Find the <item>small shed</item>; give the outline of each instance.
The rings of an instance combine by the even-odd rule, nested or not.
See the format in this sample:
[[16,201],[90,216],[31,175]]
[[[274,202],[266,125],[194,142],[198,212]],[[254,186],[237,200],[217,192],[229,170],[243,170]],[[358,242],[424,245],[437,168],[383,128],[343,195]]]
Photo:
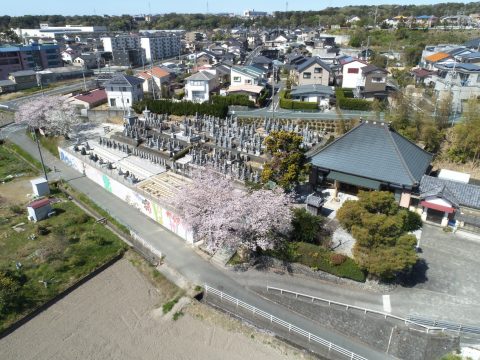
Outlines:
[[316,216],[321,215],[321,211],[323,206],[325,202],[325,199],[321,196],[315,194],[311,194],[307,196],[306,203],[306,210],[311,214]]
[[38,197],[49,195],[50,193],[49,185],[47,180],[43,178],[38,178],[30,181],[32,185],[33,194]]
[[43,198],[45,199],[36,200],[32,202],[27,206],[28,216],[29,220],[36,222],[44,219],[47,218],[52,211],[52,208],[50,204],[50,200],[47,198]]

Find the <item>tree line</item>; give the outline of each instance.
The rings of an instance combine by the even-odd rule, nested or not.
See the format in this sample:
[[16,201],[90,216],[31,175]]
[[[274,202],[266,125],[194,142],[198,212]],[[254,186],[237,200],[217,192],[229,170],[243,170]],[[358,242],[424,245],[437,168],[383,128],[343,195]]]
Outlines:
[[261,28],[292,28],[302,26],[314,27],[320,24],[324,26],[337,24],[346,25],[346,20],[353,16],[359,16],[363,21],[362,25],[373,25],[374,18],[376,12],[377,22],[399,15],[407,16],[434,15],[439,17],[461,13],[467,14],[480,12],[480,2],[470,3],[443,3],[432,5],[399,5],[361,6],[331,7],[317,11],[299,11],[275,12],[271,16],[254,19],[249,19],[211,14],[182,14],[172,13],[155,16],[152,22],[137,21],[132,15],[111,16],[107,15],[77,15],[73,16],[55,15],[28,15],[16,17],[5,15],[0,17],[0,30],[11,28],[38,28],[40,23],[48,23],[53,26],[62,26],[66,24],[81,25],[101,25],[106,26],[112,31],[133,31],[141,28],[162,29],[179,29],[192,30],[201,29],[210,30],[216,28],[228,29],[240,26],[248,28],[252,27]]

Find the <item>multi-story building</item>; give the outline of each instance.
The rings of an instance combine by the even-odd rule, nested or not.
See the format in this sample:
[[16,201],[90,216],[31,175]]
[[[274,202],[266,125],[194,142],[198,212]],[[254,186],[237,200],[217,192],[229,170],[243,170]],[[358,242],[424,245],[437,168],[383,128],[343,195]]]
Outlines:
[[178,56],[181,51],[181,37],[175,33],[165,32],[155,32],[157,33],[141,35],[140,34],[128,35],[121,35],[113,37],[103,37],[102,40],[105,51],[114,53],[114,51],[132,49],[143,49],[145,53],[145,60],[149,62],[175,56]]
[[185,88],[185,100],[192,101],[201,103],[210,100],[210,93],[218,88],[218,79],[216,75],[211,72],[207,71],[201,71],[196,73],[185,79],[186,83]]
[[142,85],[145,80],[135,77],[122,74],[118,74],[109,80],[104,84],[108,99],[108,103],[109,107],[114,108],[127,110],[132,106],[134,102],[140,101],[143,97],[143,92]]
[[117,66],[133,67],[145,64],[145,50],[141,48],[133,48],[131,49],[120,49],[111,51],[112,57],[110,61],[111,64]]
[[93,26],[71,25],[67,25],[59,27],[50,26],[45,23],[41,23],[39,29],[19,29],[21,28],[12,29],[18,36],[24,39],[33,38],[47,38],[54,39],[59,38],[73,34],[78,34],[105,33],[108,29],[104,26]]
[[251,10],[246,10],[243,12],[243,16],[247,18],[253,19],[254,18],[269,16],[267,12],[260,11],[256,11],[253,9]]
[[60,52],[60,49],[58,45],[45,45],[33,44],[28,46],[8,46],[0,47],[0,80],[4,80],[8,78],[9,73],[24,70],[39,70],[47,68],[58,67],[64,66]]

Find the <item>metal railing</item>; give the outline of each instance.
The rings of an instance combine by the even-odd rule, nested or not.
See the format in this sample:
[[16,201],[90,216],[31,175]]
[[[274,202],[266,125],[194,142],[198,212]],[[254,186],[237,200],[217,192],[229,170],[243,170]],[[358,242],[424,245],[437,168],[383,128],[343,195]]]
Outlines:
[[273,324],[274,323],[286,328],[290,332],[295,333],[308,339],[309,342],[312,341],[321,345],[328,349],[330,351],[334,351],[347,357],[352,360],[367,360],[367,359],[359,355],[317,336],[268,313],[257,308],[212,287],[205,284],[204,286],[206,294],[211,293],[221,298],[219,299],[228,301],[251,312],[255,315],[258,315],[268,320]]
[[423,329],[428,333],[431,331],[439,331],[443,332],[446,330],[445,327],[434,326],[430,326],[427,324],[419,323],[415,321],[387,313],[379,311],[356,306],[335,301],[321,298],[276,287],[267,286],[267,291],[272,290],[278,291],[282,294],[285,293],[295,295],[296,298],[301,297],[311,299],[311,302],[319,301],[321,302],[328,303],[328,305],[336,305],[347,308],[345,310],[353,309],[361,311],[365,314],[371,313],[383,316],[386,319],[393,319],[401,322],[407,325],[414,325],[419,327]]
[[417,324],[422,324],[426,326],[438,326],[446,329],[447,330],[471,334],[480,335],[480,327],[473,326],[454,323],[446,321],[440,320],[431,319],[414,315],[409,315],[407,318],[408,320]]

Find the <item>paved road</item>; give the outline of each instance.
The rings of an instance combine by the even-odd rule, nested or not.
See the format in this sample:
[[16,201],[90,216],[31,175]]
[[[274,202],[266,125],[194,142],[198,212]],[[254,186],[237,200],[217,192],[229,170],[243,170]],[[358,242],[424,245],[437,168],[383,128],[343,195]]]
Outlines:
[[[287,310],[281,306],[266,300],[246,288],[242,283],[247,285],[252,282],[252,275],[244,278],[226,270],[218,268],[206,261],[181,239],[172,233],[164,229],[154,222],[93,182],[67,166],[44,150],[44,155],[46,162],[52,169],[54,164],[60,172],[48,175],[52,178],[61,176],[70,183],[73,187],[87,195],[125,225],[135,230],[136,233],[161,251],[166,257],[166,262],[177,271],[191,281],[198,284],[206,283],[278,317],[299,327],[369,359],[388,359],[387,355],[376,351],[354,340],[321,327],[305,317]],[[22,130],[9,133],[9,139],[18,144],[38,159],[38,154],[34,143],[27,137]],[[265,277],[263,286],[268,285]],[[257,273],[259,277],[263,273]]]
[[[0,103],[0,108],[5,108],[13,110],[19,109],[17,107],[27,100],[29,100],[40,96],[47,95],[52,95],[65,94],[76,90],[83,89],[84,85],[83,80],[77,83],[61,86],[48,90],[36,92],[36,93],[18,98],[6,101]],[[94,80],[87,80],[86,83],[87,89],[92,87],[96,84]]]

